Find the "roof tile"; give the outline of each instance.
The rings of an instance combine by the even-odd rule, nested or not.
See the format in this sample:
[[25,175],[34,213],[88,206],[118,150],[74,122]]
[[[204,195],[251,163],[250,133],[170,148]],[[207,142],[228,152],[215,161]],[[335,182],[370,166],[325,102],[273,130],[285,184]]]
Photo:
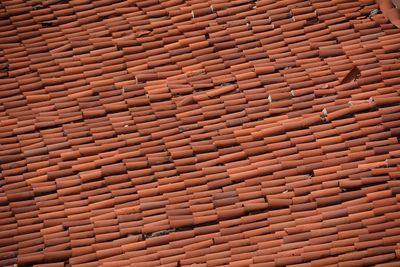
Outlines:
[[0,63],[1,169],[1,235],[1,265],[18,264],[41,266],[58,266],[64,262],[78,266],[169,266],[196,264],[200,266],[220,265],[255,266],[335,266],[360,265],[397,266],[398,206],[398,116],[398,34],[395,10],[389,1],[318,2],[286,1],[232,1],[228,3],[167,1],[114,2],[105,0],[92,3],[87,1],[49,2],[34,5],[16,1],[6,1],[3,6]]

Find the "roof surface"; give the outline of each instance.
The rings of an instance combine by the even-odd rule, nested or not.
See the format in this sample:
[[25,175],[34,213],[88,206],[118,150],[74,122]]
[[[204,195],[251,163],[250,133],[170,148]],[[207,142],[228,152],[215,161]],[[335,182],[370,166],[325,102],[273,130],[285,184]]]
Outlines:
[[388,1],[331,1],[265,0],[203,1],[162,0],[131,1],[100,0],[46,1],[3,0],[0,5],[0,266],[12,265],[45,267],[72,266],[293,266],[400,266],[400,41],[400,30],[396,27],[398,12]]

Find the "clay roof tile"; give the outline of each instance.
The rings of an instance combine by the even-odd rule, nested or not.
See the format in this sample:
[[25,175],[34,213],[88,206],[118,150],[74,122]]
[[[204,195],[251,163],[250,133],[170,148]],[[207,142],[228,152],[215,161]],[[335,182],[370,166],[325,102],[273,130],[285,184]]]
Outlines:
[[1,186],[0,202],[6,207],[0,215],[2,221],[0,242],[7,245],[0,251],[2,258],[0,265],[18,264],[56,266],[64,262],[81,266],[173,266],[177,264],[259,266],[291,265],[300,266],[395,265],[398,230],[398,149],[398,79],[396,9],[390,1],[366,1],[309,3],[295,0],[280,2],[267,0],[254,3],[243,0],[220,3],[146,0],[131,5],[126,1],[115,2],[106,0],[92,3],[86,1],[60,2],[52,1],[35,5],[9,0],[1,12],[0,92]]

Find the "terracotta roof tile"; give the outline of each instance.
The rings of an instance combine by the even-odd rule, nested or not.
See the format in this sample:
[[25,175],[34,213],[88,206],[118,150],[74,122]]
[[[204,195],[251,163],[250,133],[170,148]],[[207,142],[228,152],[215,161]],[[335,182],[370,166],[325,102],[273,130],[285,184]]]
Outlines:
[[303,1],[237,0],[224,3],[217,1],[94,1],[49,1],[30,3],[11,0],[1,4],[0,65],[0,202],[3,206],[0,210],[0,265],[43,266],[163,266],[191,265],[202,266],[397,266],[399,254],[399,174],[399,61],[399,12],[389,0],[307,2]]

